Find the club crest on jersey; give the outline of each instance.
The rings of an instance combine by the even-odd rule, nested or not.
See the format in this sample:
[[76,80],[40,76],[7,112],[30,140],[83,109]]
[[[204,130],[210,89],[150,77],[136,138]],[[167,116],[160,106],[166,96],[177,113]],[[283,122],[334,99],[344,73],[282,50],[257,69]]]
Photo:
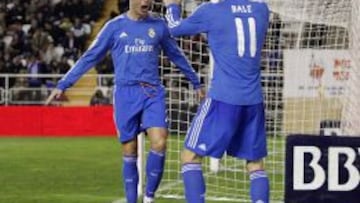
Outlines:
[[149,28],[148,32],[148,36],[151,38],[154,38],[156,34],[154,29],[153,28]]

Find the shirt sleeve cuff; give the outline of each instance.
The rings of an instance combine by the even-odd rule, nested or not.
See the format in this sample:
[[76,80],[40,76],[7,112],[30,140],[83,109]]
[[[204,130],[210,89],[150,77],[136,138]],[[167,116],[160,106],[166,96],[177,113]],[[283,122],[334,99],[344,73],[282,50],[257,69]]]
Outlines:
[[69,87],[63,82],[59,82],[56,87],[56,88],[61,90],[64,91]]

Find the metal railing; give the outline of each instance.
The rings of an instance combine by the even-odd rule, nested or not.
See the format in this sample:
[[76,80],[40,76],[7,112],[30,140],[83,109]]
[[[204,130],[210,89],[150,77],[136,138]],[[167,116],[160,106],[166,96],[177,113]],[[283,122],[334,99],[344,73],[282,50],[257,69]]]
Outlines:
[[[35,75],[29,74],[0,74],[0,105],[43,105],[46,99],[49,95],[51,91],[56,85],[58,80],[64,76],[61,74],[39,74]],[[176,104],[186,104],[193,105],[197,104],[196,95],[194,91],[188,91],[192,89],[190,83],[184,83],[186,80],[183,74],[163,74],[163,80],[167,94],[166,100],[169,105],[169,103]],[[92,78],[96,80],[96,88],[92,85],[86,86],[82,85],[81,87],[72,87],[65,93],[80,98],[83,96],[87,98],[95,93],[95,91],[99,90],[112,101],[112,90],[114,83],[114,74],[86,74],[81,78]],[[72,100],[71,103],[75,105],[86,105],[90,104],[90,101]]]
[[[0,105],[42,105],[53,88],[55,87],[58,80],[64,76],[61,74],[39,74],[35,75],[29,74],[0,74]],[[166,89],[167,95],[166,99],[168,104],[188,104],[191,106],[198,103],[196,96],[195,91],[191,91],[192,87],[186,80],[184,75],[180,73],[172,73],[170,74],[164,74],[162,78]],[[112,101],[112,90],[114,83],[114,74],[86,74],[81,78],[91,78],[96,80],[96,88],[92,85],[87,86],[75,87],[70,88],[68,92],[70,94],[75,95],[80,98],[83,96],[87,98],[95,93],[96,90],[100,89],[104,95]],[[274,92],[277,93],[281,92],[281,85],[277,84],[270,85],[273,83],[282,83],[282,76],[271,74],[263,74],[262,77],[263,85],[268,93]],[[85,105],[90,104],[90,100],[88,101],[72,101],[73,104]],[[273,95],[269,94],[266,97]],[[274,99],[268,99],[271,101]]]
[[[38,74],[34,75],[30,74],[0,74],[0,105],[43,105],[46,99],[50,93],[52,89],[56,86],[58,80],[64,76],[61,74]],[[88,74],[83,76],[83,78],[92,78],[96,80],[96,87],[89,85],[90,86],[72,87],[71,90],[71,94],[76,94],[76,96],[90,96],[94,94],[97,89],[101,89],[105,95],[107,90],[112,88],[113,84],[113,74],[102,75],[92,74]],[[79,104],[89,104],[91,101],[84,101],[80,102],[78,101]]]

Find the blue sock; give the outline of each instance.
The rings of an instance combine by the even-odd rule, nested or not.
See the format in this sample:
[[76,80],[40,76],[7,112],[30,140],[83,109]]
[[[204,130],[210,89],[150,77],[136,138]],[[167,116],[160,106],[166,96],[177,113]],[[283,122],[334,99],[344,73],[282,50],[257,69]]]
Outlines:
[[137,189],[139,178],[137,166],[137,157],[135,156],[124,156],[123,159],[123,180],[127,201],[127,203],[136,203],[137,201]]
[[257,170],[259,171],[254,171],[250,173],[250,195],[253,203],[261,202],[262,203],[269,203],[269,180],[265,171],[261,170]]
[[184,164],[182,167],[182,174],[184,185],[185,191],[185,195],[187,203],[204,203],[205,201],[205,182],[203,177],[202,168],[200,163],[187,163],[189,164]]
[[156,191],[160,183],[162,176],[164,168],[165,158],[165,152],[158,152],[151,150],[148,155],[146,169],[146,175],[147,179],[146,188],[146,195],[147,197],[151,197],[153,198]]

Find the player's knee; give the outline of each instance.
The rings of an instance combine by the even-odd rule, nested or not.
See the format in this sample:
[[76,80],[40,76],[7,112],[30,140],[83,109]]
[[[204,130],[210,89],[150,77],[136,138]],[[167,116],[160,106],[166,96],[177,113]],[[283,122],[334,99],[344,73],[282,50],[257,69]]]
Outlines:
[[131,150],[123,150],[123,156],[137,156],[137,151]]
[[160,138],[151,140],[151,149],[158,152],[162,152],[166,150],[166,146],[167,140],[166,142],[166,137],[164,137]]
[[148,136],[150,140],[151,149],[155,151],[161,152],[166,150],[167,136],[167,129],[163,128],[151,128],[147,130]]
[[123,143],[122,144],[122,151],[124,156],[137,156],[137,141],[135,140],[131,140],[131,141]]
[[260,160],[248,161],[247,162],[247,170],[249,173],[255,171],[262,170],[266,169],[264,167],[263,161],[261,158]]
[[181,160],[182,164],[191,163],[201,163],[201,157],[199,156],[195,153],[186,149],[184,149],[181,154]]

